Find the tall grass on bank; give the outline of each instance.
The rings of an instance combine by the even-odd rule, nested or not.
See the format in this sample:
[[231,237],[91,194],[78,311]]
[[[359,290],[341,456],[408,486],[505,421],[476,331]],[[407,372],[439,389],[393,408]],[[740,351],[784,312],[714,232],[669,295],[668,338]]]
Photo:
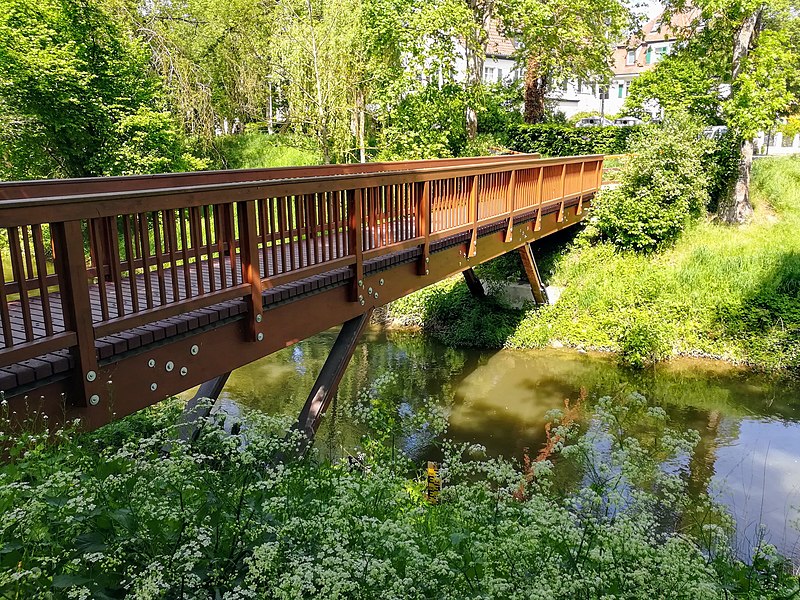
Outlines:
[[[543,274],[548,284],[564,288],[557,305],[514,312],[504,308],[505,322],[515,323],[495,346],[522,348],[543,347],[557,340],[565,344],[618,351],[629,363],[640,365],[677,354],[712,356],[769,369],[800,369],[800,158],[759,159],[754,166],[752,193],[756,211],[754,222],[741,227],[727,227],[708,218],[687,231],[672,248],[651,256],[617,250],[610,243],[590,241],[583,234],[568,248],[559,248],[551,267]],[[469,343],[458,304],[474,306],[474,300],[458,291],[463,284],[450,280],[420,294],[438,299],[432,304],[413,297],[395,304],[390,313],[402,320],[410,307],[418,313],[417,322],[447,342],[452,331],[462,332],[457,339]],[[490,336],[475,333],[476,345]],[[490,306],[476,309],[490,312]]]

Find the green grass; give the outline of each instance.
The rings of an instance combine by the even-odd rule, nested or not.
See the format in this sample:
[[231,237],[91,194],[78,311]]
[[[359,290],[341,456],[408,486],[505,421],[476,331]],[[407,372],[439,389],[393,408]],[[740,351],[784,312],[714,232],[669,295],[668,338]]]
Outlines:
[[237,169],[300,166],[321,164],[322,160],[318,153],[309,149],[307,140],[297,139],[290,136],[280,135],[270,135],[255,132],[238,135],[225,136],[216,143],[216,148],[220,155],[217,168]]
[[[684,234],[673,248],[651,256],[619,251],[607,243],[588,244],[580,235],[566,252],[562,246],[557,257],[543,271],[548,284],[564,287],[557,305],[517,312],[516,320],[505,311],[505,323],[517,321],[499,345],[515,348],[542,347],[557,340],[567,345],[605,349],[627,353],[654,352],[654,359],[674,355],[706,355],[767,369],[800,369],[800,158],[761,159],[755,163],[752,198],[757,212],[752,223],[741,227],[728,227],[706,219]],[[399,302],[391,311],[402,317],[408,306],[419,312],[419,324],[437,333],[446,341],[465,325],[455,302],[474,303],[472,299],[458,291],[462,283],[446,282],[424,293],[431,297],[453,298],[445,311],[440,307],[448,301],[439,299],[437,305],[426,305],[413,298]],[[480,333],[477,342],[488,338]]]

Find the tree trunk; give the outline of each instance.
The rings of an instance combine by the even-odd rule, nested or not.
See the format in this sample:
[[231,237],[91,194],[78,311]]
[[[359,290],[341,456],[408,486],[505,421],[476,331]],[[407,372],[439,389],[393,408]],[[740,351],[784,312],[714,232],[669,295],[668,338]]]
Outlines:
[[526,123],[533,124],[542,122],[545,117],[545,82],[540,72],[539,61],[535,56],[530,56],[527,61],[525,77],[524,110],[524,119]]
[[736,182],[727,197],[719,204],[718,215],[723,222],[730,224],[739,224],[744,223],[752,216],[753,212],[749,194],[753,156],[753,144],[752,140],[747,139],[742,142],[741,151]]
[[[467,87],[474,90],[481,83],[483,72],[484,60],[481,52],[470,50],[468,46],[465,52],[466,66],[466,73]],[[467,138],[472,141],[477,136],[478,128],[477,112],[471,104],[466,107],[465,113]]]
[[[722,221],[731,224],[740,224],[745,222],[753,215],[753,210],[750,200],[749,193],[753,152],[753,143],[747,136],[741,147],[741,154],[736,182],[728,196],[719,204],[718,215]],[[734,44],[732,67],[732,79],[733,93],[736,93],[737,79],[740,74],[750,50],[754,46],[760,27],[762,8],[760,7],[747,17],[742,24]]]

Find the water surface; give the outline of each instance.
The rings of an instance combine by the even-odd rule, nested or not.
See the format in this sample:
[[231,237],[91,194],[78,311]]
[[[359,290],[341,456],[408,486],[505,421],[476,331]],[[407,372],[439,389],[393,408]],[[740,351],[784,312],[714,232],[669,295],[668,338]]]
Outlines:
[[[343,379],[335,410],[330,411],[316,442],[321,452],[337,456],[355,446],[363,430],[348,417],[347,405],[394,374],[393,389],[412,405],[425,397],[444,406],[450,419],[447,437],[456,441],[483,444],[490,455],[519,459],[527,447],[535,454],[544,442],[548,411],[563,407],[565,399],[577,400],[583,387],[590,400],[637,391],[667,411],[672,427],[697,430],[702,438],[689,462],[690,491],[706,490],[729,509],[737,521],[737,545],[745,556],[761,534],[794,562],[800,564],[800,535],[792,524],[800,518],[800,382],[756,374],[714,361],[677,360],[640,374],[619,367],[612,356],[580,353],[571,350],[503,351],[453,350],[420,335],[376,329],[366,332]],[[223,399],[260,410],[297,416],[336,336],[331,330],[235,371],[225,389]],[[419,462],[437,454],[430,437],[419,431],[399,442]]]

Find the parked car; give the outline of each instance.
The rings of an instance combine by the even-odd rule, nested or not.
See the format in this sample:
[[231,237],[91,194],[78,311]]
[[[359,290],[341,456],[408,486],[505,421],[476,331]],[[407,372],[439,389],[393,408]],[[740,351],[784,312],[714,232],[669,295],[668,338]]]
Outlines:
[[616,126],[627,127],[641,125],[645,122],[643,120],[638,118],[629,116],[620,118],[614,120],[613,124]]
[[709,126],[703,130],[703,135],[710,139],[718,139],[722,137],[727,133],[729,128],[726,126],[721,126]]
[[576,127],[590,127],[609,126],[613,125],[611,121],[605,118],[597,116],[592,117],[588,117],[580,119],[576,124]]

